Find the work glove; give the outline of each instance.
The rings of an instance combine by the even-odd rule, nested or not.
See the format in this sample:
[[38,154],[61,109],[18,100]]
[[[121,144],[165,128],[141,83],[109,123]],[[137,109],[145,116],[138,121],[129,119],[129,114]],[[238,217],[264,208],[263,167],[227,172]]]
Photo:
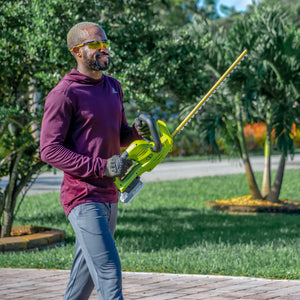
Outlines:
[[107,159],[107,163],[104,175],[110,177],[122,177],[126,174],[127,170],[131,167],[132,163],[132,161],[117,155],[115,155],[110,158]]
[[139,135],[144,139],[145,139],[149,140],[151,136],[150,130],[148,124],[143,120],[138,117],[139,118],[136,118],[134,123],[135,125],[135,127]]

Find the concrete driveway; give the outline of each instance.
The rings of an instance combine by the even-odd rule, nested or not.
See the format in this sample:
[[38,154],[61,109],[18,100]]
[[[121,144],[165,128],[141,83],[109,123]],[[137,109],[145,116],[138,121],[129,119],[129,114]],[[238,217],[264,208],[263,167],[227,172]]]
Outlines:
[[[147,172],[142,175],[142,180],[145,184],[147,182],[160,181],[175,180],[187,178],[201,177],[210,176],[232,174],[241,174],[245,173],[244,167],[241,160],[235,159],[228,160],[227,158],[222,160],[214,160],[209,161],[205,160],[201,161],[174,162],[162,163],[157,166],[152,172]],[[46,172],[40,175],[39,177],[29,190],[28,194],[38,194],[48,192],[56,192],[60,190],[60,187],[63,176],[62,172],[58,170],[55,175],[53,172]],[[289,157],[286,163],[286,169],[300,169],[300,153],[294,156],[293,160]],[[254,171],[263,171],[264,163],[264,157],[251,157],[251,163]],[[274,170],[278,167],[280,156],[272,156],[272,168]],[[0,187],[4,187],[7,183],[7,177],[0,182]]]

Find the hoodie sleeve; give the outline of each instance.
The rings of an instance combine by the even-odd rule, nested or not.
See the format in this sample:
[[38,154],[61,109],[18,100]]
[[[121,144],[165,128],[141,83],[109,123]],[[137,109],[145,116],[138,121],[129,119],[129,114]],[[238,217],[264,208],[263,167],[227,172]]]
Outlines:
[[41,159],[45,162],[73,176],[83,178],[94,177],[99,178],[103,177],[107,161],[106,159],[102,159],[98,157],[94,158],[79,154],[72,151],[64,146],[65,141],[69,130],[72,118],[73,106],[71,100],[63,93],[59,91],[52,91],[48,96],[45,103],[44,113],[41,130],[40,146],[41,152]]

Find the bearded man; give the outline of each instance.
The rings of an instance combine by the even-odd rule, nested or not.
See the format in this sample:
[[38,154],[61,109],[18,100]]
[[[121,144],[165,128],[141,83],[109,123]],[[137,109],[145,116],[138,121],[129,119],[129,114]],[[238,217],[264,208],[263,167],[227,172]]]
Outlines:
[[149,129],[138,117],[132,127],[127,124],[123,103],[123,95],[120,83],[115,79],[101,72],[109,69],[109,62],[110,44],[104,31],[99,25],[89,22],[82,22],[72,27],[67,35],[67,44],[70,52],[76,60],[77,68],[66,74],[54,89],[48,95],[45,104],[40,143],[42,160],[64,172],[64,176],[61,187],[61,204],[74,230],[76,237],[75,254],[68,285],[63,300],[88,299],[95,286],[101,300],[123,299],[122,290],[121,264],[113,237],[117,218],[118,191],[114,183],[114,178],[123,176],[130,167],[132,162],[120,156],[120,148],[127,146],[136,139],[148,137]]

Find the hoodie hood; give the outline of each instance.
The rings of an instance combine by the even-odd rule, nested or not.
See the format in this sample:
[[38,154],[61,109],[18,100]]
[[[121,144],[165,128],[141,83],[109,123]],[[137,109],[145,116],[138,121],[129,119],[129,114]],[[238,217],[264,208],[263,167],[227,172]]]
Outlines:
[[93,85],[102,84],[104,81],[105,74],[104,76],[104,73],[100,79],[95,79],[87,76],[81,73],[75,69],[71,69],[73,70],[68,74],[65,75],[63,79],[66,80],[82,84],[89,84]]

